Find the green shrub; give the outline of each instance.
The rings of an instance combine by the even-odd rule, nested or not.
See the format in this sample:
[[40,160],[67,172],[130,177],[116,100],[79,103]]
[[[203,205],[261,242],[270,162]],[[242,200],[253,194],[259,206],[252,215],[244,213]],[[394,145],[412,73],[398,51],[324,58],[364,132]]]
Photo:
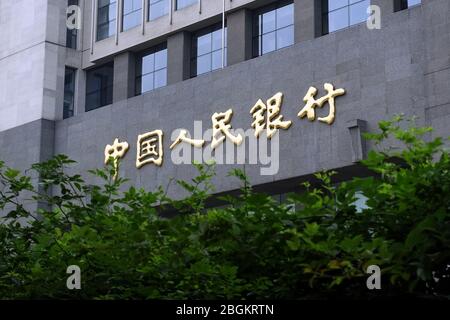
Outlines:
[[[439,138],[428,143],[420,138],[431,129],[411,127],[400,129],[401,117],[380,123],[381,133],[367,135],[378,145],[392,137],[405,144],[398,152],[372,151],[363,163],[375,174],[368,178],[355,178],[337,186],[332,183],[333,171],[315,174],[322,183],[314,187],[306,183],[304,192],[291,195],[287,203],[281,205],[269,196],[253,191],[247,177],[237,169],[229,174],[243,182],[239,197],[223,197],[226,207],[210,209],[205,206],[212,189],[213,166],[198,164],[199,176],[190,182],[179,182],[191,195],[180,202],[169,199],[161,188],[153,193],[131,187],[125,192],[118,191],[126,181],[122,179],[113,180],[114,170],[112,166],[91,172],[105,181],[100,185],[86,185],[80,175],[69,175],[66,169],[74,163],[62,154],[47,162],[33,165],[32,170],[39,174],[41,181],[39,188],[34,188],[30,178],[0,164],[0,210],[9,212],[0,225],[0,297],[6,299],[34,299],[38,298],[79,299],[302,299],[396,297],[402,296],[436,298],[449,298],[450,232],[450,160]],[[69,291],[66,286],[68,265],[77,265],[81,267],[82,290]],[[367,290],[368,265],[379,265],[382,272],[382,290]],[[30,195],[48,208],[31,213],[20,199]],[[357,193],[367,197],[367,208],[358,211],[355,205]],[[179,215],[170,219],[161,217],[161,212],[168,207],[178,210]]]

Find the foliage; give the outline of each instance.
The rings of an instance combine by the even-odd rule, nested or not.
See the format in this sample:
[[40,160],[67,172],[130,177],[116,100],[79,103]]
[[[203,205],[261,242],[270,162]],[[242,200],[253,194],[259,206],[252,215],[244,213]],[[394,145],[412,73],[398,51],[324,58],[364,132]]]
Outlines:
[[[385,150],[371,151],[363,164],[375,173],[372,177],[356,178],[338,185],[333,183],[334,172],[322,172],[315,175],[321,185],[304,184],[304,192],[291,195],[287,203],[281,205],[268,195],[254,192],[246,176],[237,169],[229,175],[242,181],[242,191],[238,197],[224,197],[225,207],[208,209],[205,204],[213,187],[210,181],[214,174],[212,165],[197,165],[200,175],[190,182],[178,182],[191,195],[183,200],[171,200],[161,188],[151,192],[131,187],[122,192],[126,180],[118,178],[115,182],[113,165],[90,172],[104,181],[99,185],[87,185],[80,175],[70,175],[67,169],[75,163],[62,155],[31,167],[40,177],[39,187],[34,187],[32,178],[6,167],[0,161],[0,209],[7,213],[0,225],[0,297],[8,299],[58,298],[63,299],[307,299],[395,297],[402,296],[437,298],[449,298],[450,254],[450,168],[449,153],[443,147],[441,139],[426,142],[420,137],[429,132],[430,128],[418,128],[413,124],[406,129],[401,129],[402,117],[379,123],[381,132],[367,136],[380,146],[390,137],[402,142],[404,147],[394,152]],[[367,290],[367,266],[376,264],[382,269],[382,290]],[[77,265],[81,268],[82,290],[68,290],[66,286],[68,265]],[[179,215],[169,219],[160,215],[168,207],[178,209]],[[358,210],[354,202],[361,193],[367,198],[366,207]],[[23,199],[30,198],[40,203],[39,211],[33,211]]]

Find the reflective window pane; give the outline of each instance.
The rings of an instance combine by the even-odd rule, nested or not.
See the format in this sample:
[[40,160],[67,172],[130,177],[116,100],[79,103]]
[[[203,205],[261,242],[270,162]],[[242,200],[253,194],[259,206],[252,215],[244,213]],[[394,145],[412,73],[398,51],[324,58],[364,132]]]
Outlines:
[[116,14],[117,4],[115,0],[98,0],[97,27],[97,41],[105,39],[113,35],[115,35],[116,31]]
[[[192,58],[191,62],[192,68],[192,75],[193,77],[198,75],[222,68],[222,24],[220,24],[207,28],[200,31],[196,34],[194,34],[192,41]],[[225,38],[224,45],[225,43],[224,51],[226,56],[226,51],[227,28],[225,27]],[[225,56],[224,64],[226,67],[226,58]]]
[[283,2],[257,10],[254,17],[253,46],[253,55],[258,56],[292,45],[294,42],[294,4]]
[[176,0],[176,9],[181,9],[188,6],[198,3],[198,0]]
[[142,73],[140,74],[146,74],[154,71],[155,67],[154,60],[155,56],[154,54],[150,54],[148,55],[143,57],[142,60]]
[[344,8],[329,13],[328,20],[329,27],[329,32],[331,32],[342,29],[348,26],[349,16],[348,8]]
[[421,0],[399,0],[400,2],[398,10],[404,10],[409,8],[413,6],[415,6],[421,4]]
[[114,35],[115,35],[116,31],[116,20],[112,21],[108,24],[108,37],[110,37]]
[[166,69],[161,69],[163,70],[156,71],[154,74],[154,89],[159,88],[167,85],[167,73]]
[[324,34],[342,29],[366,21],[369,15],[366,11],[370,5],[370,0],[322,0],[325,4],[323,7],[324,10],[323,15],[323,32]]
[[133,11],[133,0],[123,0],[123,8],[124,14],[127,14]]
[[212,65],[211,69],[214,70],[222,68],[222,51],[220,50],[216,51],[215,50],[212,54]]
[[328,4],[328,11],[332,11],[349,5],[349,0],[327,0]]
[[155,70],[157,70],[168,67],[167,66],[167,49],[165,49],[155,53]]
[[277,31],[277,49],[283,48],[294,44],[294,26],[291,25],[291,26],[281,29]]
[[208,34],[201,36],[197,38],[197,53],[199,56],[205,54],[209,52],[211,52],[211,35],[209,32]]
[[222,29],[220,29],[218,30],[213,32],[212,35],[212,50],[220,50],[222,47]]
[[63,119],[65,119],[74,116],[75,94],[75,80],[76,70],[68,67],[67,66],[65,70],[64,89],[64,94],[63,115]]
[[262,17],[262,34],[274,31],[276,28],[276,11],[274,10],[263,14]]
[[123,30],[125,31],[137,26],[141,24],[141,12],[139,11],[135,12],[133,12],[123,17]]
[[171,0],[148,0],[150,1],[149,10],[149,20],[154,20],[158,18],[168,14],[169,12],[169,5],[170,7],[169,1]]
[[85,104],[86,112],[112,103],[113,89],[114,66],[112,62],[105,65],[88,71],[87,70],[86,77],[86,106]]
[[[77,42],[78,30],[76,29],[71,29],[67,28],[66,31],[66,47],[74,49],[78,48],[77,47]],[[79,0],[68,0],[68,7],[73,6],[78,6],[79,4]],[[73,13],[74,12],[68,12],[67,14],[67,18],[71,17]]]
[[276,14],[276,24],[277,22],[276,28],[279,29],[294,24],[294,14],[293,16],[294,8],[294,4],[291,4],[277,9]]
[[155,74],[152,73],[142,76],[141,91],[141,93],[144,93],[154,89],[154,75]]
[[136,95],[138,95],[154,89],[162,87],[167,85],[167,49],[166,44],[164,44],[153,48],[138,55],[136,61]]
[[212,71],[211,70],[211,54],[206,54],[197,58],[197,75],[198,75]]
[[410,7],[416,5],[421,4],[421,0],[408,0],[408,7]]
[[276,32],[270,32],[272,33],[265,34],[261,37],[262,49],[262,54],[265,54],[276,50]]
[[368,16],[367,9],[370,5],[370,0],[366,0],[357,3],[350,6],[350,25],[361,23],[367,20]]
[[124,0],[123,5],[123,31],[126,31],[130,29],[140,25],[141,24],[142,16],[142,1],[140,0]]

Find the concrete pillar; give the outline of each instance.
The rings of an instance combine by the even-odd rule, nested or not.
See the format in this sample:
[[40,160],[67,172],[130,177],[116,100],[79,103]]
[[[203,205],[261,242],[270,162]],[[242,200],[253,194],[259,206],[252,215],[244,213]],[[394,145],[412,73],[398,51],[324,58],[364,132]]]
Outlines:
[[169,85],[191,78],[190,62],[191,58],[191,33],[183,31],[175,34],[168,37],[167,43],[168,55],[168,61],[167,80]]
[[322,35],[322,29],[321,0],[294,0],[294,13],[295,43],[311,40]]
[[367,155],[366,141],[362,135],[367,132],[367,122],[359,119],[355,119],[347,122],[347,127],[349,131],[351,140],[352,154],[352,158],[353,162],[358,162],[365,159]]
[[125,52],[116,56],[114,59],[114,73],[113,96],[113,103],[123,100],[127,99],[135,95],[135,58],[133,53],[129,52]]
[[228,41],[227,46],[227,59],[228,65],[232,65],[252,58],[252,22],[253,16],[251,11],[247,9],[241,9],[227,15],[227,37]]

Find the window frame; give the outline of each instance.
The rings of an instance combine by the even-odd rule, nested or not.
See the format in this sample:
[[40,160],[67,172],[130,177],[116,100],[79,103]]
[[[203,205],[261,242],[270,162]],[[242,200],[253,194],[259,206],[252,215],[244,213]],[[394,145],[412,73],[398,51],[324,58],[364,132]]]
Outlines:
[[[64,87],[63,106],[63,119],[67,119],[73,117],[75,114],[75,99],[76,89],[77,73],[77,69],[72,67],[66,66],[65,67]],[[72,107],[71,109],[66,108],[66,98],[68,93],[72,95],[71,98],[71,103]],[[66,82],[67,80],[67,76],[69,71],[72,78],[72,84],[69,91],[66,86],[67,86]]]
[[396,12],[410,9],[411,8],[422,5],[422,0],[419,0],[419,3],[410,5],[408,2],[410,1],[408,0],[395,0],[395,2],[394,7],[395,5],[394,11]]
[[[136,9],[134,9],[134,1],[136,0],[122,0],[122,4],[121,20],[122,18],[121,25],[121,32],[125,32],[134,28],[138,27],[142,25],[142,18],[140,19],[138,24],[132,26],[126,29],[125,28],[125,24],[124,22],[126,17],[135,14],[136,12],[140,12],[140,17],[142,17],[142,10],[144,9],[142,6],[142,2],[143,1],[139,0],[140,6],[140,8]],[[133,9],[133,10],[125,14],[125,2],[127,1],[132,1]]]
[[[168,59],[167,43],[165,42],[158,45],[152,47],[144,51],[142,51],[136,55],[135,66],[135,93],[134,91],[135,96],[141,95],[154,90],[167,86],[168,80],[167,82]],[[155,63],[152,71],[145,73],[144,74],[142,68],[143,64],[142,62],[145,56],[154,55],[158,52],[166,50],[166,65],[162,68],[156,69]],[[146,91],[142,91],[142,77],[153,74],[153,88]],[[155,87],[155,76],[157,72],[162,71],[160,70],[165,70],[166,74],[166,82],[163,86]]]
[[199,3],[199,0],[189,0],[193,2],[188,2],[188,3],[181,7],[179,5],[179,0],[176,0],[175,3],[175,10],[180,10],[194,5]]
[[[146,0],[146,4],[148,8],[148,11],[146,19],[147,22],[156,20],[167,15],[169,15],[170,9],[170,1],[173,1],[171,0],[155,0],[156,2],[152,4],[152,3],[150,2],[154,0]],[[151,18],[152,7],[161,2],[163,2],[167,3],[167,13],[165,13],[152,19]]]
[[[191,70],[190,74],[191,78],[221,69],[221,67],[213,69],[213,53],[222,51],[222,46],[218,49],[213,50],[213,40],[212,42],[213,33],[217,31],[222,31],[222,23],[218,23],[199,30],[192,34],[191,53],[191,57],[190,62]],[[211,37],[211,50],[198,56],[198,38],[209,34]],[[209,71],[198,74],[197,70],[198,62],[198,58],[206,56],[207,55],[211,55],[211,67]],[[225,23],[225,44],[224,49],[225,53],[225,62],[224,67],[228,66],[227,65],[227,42],[228,38],[227,33],[227,23]]]
[[[100,7],[100,0],[99,0],[97,6],[97,10],[96,31],[96,40],[97,42],[110,38],[115,35],[116,35],[117,31],[117,22],[118,24],[117,18],[118,6],[119,0],[110,0],[109,4],[108,4],[104,6]],[[108,14],[112,5],[115,5],[116,9],[116,14],[114,18],[115,19],[108,20],[107,22],[101,23],[99,21],[100,9],[107,7],[108,7]],[[99,33],[100,27],[107,25],[110,26],[112,22],[115,22],[115,27],[113,31],[114,31],[110,36],[109,32],[107,37],[101,38],[99,37]],[[109,14],[108,17],[109,19]]]
[[[274,52],[287,47],[291,46],[295,44],[295,21],[294,17],[295,11],[295,4],[293,0],[281,0],[260,8],[259,8],[253,12],[252,31],[252,57],[255,58],[271,52]],[[288,25],[278,28],[277,17],[277,10],[289,5],[293,5],[292,16],[292,23]],[[275,29],[268,32],[260,32],[260,17],[274,10],[275,18]],[[292,28],[292,43],[289,45],[281,47],[278,47],[277,43],[278,39],[277,35],[280,30],[289,29],[287,28]],[[264,53],[262,51],[262,39],[264,35],[267,35],[274,32],[275,36],[275,49]]]
[[[76,50],[78,46],[78,31],[76,28],[71,30],[66,27],[66,47],[69,48],[74,49]],[[72,6],[73,5],[79,6],[79,0],[68,0],[68,7]],[[67,18],[69,17],[67,14]]]
[[[113,98],[114,76],[114,62],[113,61],[106,63],[97,67],[90,69],[86,71],[86,79],[85,108],[85,112],[87,112],[98,109],[105,106],[109,105],[113,103]],[[112,70],[112,74],[111,84],[105,86],[101,84],[100,88],[95,90],[89,91],[88,84],[89,86],[89,74],[99,70],[106,67],[110,67]],[[88,96],[96,93],[100,93],[100,104],[94,107],[88,106]],[[111,93],[110,97],[107,96],[105,97],[102,96],[102,92],[106,92],[106,94]],[[101,102],[106,99],[105,103]]]
[[[366,1],[369,1],[370,6],[372,0],[356,0],[358,2],[352,3],[347,0],[348,4],[338,8],[332,9],[334,10],[329,11],[328,6],[328,0],[322,0],[321,6],[322,10],[321,15],[322,27],[321,31],[322,35],[325,35],[349,28],[351,27],[365,22],[366,20],[351,24],[351,18],[350,11],[352,7]],[[347,22],[346,26],[329,32],[329,14],[344,9],[342,8],[347,8]],[[366,11],[367,17],[369,16]]]

